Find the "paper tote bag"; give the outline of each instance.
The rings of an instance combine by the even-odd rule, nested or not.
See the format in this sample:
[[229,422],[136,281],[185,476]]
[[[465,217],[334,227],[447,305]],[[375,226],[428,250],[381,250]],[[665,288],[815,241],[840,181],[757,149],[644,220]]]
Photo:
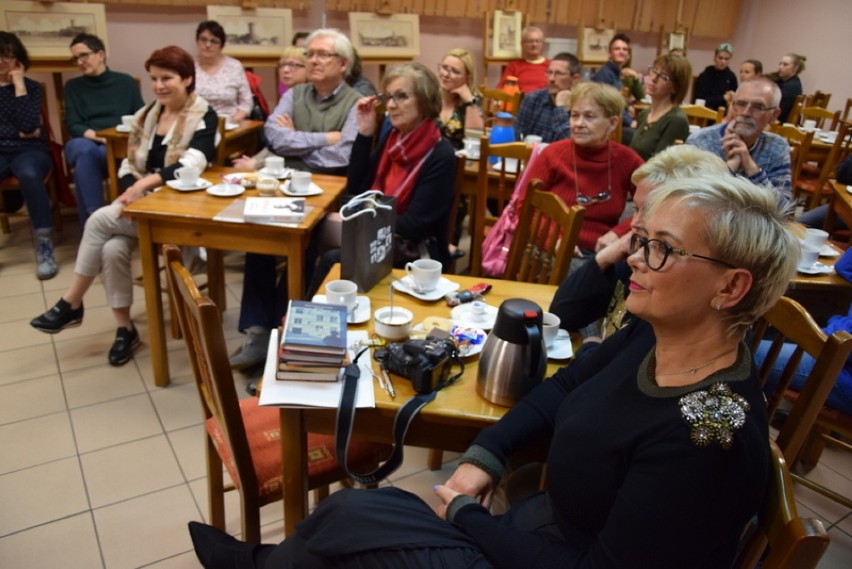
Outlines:
[[396,198],[386,196],[378,190],[370,190],[353,198],[341,208],[340,213],[342,220],[341,278],[356,282],[361,292],[365,293],[391,272],[393,267],[394,249],[393,239],[396,221],[395,206]]

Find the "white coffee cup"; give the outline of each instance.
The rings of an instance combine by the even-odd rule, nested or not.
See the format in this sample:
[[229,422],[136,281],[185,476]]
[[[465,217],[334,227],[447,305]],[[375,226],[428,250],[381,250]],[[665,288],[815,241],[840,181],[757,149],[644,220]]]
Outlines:
[[464,146],[464,150],[468,158],[474,160],[478,160],[480,156],[481,148],[481,144],[480,140],[475,139],[471,138],[467,138],[463,140]]
[[134,115],[124,115],[121,117],[121,121],[122,127],[128,130],[132,128],[134,119]]
[[430,259],[419,259],[405,264],[405,273],[410,276],[417,292],[429,292],[435,289],[441,277],[442,264],[438,261]]
[[525,139],[524,140],[525,144],[532,145],[538,143],[542,143],[544,139],[540,136],[536,135],[528,135],[523,138]]
[[817,261],[818,261],[820,249],[811,245],[803,244],[801,246],[801,254],[798,266],[799,269],[810,270]]
[[813,131],[816,130],[816,120],[812,120],[808,119],[810,120],[805,120],[803,123],[803,129],[807,132]]
[[309,191],[311,186],[311,173],[306,171],[294,171],[291,175],[290,187],[293,193],[305,193]]
[[706,106],[706,100],[702,99],[696,99],[694,103],[697,106]]
[[175,170],[174,175],[182,187],[193,187],[198,185],[201,172],[199,168],[192,166],[184,166]]
[[544,312],[542,318],[542,332],[545,343],[548,348],[552,348],[559,331],[561,320],[557,315],[550,312]]
[[273,177],[261,176],[257,178],[256,187],[260,196],[269,197],[275,196],[279,186],[279,180]]
[[828,232],[815,228],[810,228],[806,230],[804,237],[804,244],[815,247],[820,251],[825,245],[829,236]]
[[270,156],[265,159],[264,163],[266,171],[270,174],[275,175],[279,175],[284,172],[285,160],[283,157],[277,156]]
[[348,280],[333,280],[326,285],[325,289],[327,302],[331,304],[345,305],[349,314],[354,310],[357,304],[357,297],[358,287],[355,282]]

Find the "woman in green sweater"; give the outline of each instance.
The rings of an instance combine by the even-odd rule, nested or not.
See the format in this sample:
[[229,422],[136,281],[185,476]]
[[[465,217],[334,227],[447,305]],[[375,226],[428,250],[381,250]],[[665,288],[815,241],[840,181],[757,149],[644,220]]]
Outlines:
[[679,141],[684,142],[689,135],[688,120],[680,105],[687,93],[692,75],[691,66],[688,60],[678,56],[664,55],[657,58],[649,69],[645,89],[651,100],[651,106],[640,113],[630,146],[646,161],[659,152]]

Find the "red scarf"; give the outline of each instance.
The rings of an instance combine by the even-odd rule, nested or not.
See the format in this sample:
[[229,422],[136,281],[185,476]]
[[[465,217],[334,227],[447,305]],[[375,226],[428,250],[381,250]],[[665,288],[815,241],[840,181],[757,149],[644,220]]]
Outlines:
[[441,138],[441,133],[434,119],[425,119],[414,129],[405,135],[395,128],[390,131],[378,168],[373,186],[389,196],[397,197],[396,209],[398,214],[403,214],[407,207],[419,171],[425,161]]

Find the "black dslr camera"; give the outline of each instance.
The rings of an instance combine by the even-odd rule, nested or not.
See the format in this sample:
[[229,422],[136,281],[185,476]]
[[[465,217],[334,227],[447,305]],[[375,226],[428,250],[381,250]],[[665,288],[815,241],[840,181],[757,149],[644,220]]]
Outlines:
[[456,347],[452,340],[427,338],[423,340],[418,339],[405,341],[404,343],[392,343],[385,348],[376,350],[373,357],[382,363],[385,369],[410,380],[414,390],[418,393],[429,393],[448,385],[447,379],[451,368],[451,360],[458,360]]

